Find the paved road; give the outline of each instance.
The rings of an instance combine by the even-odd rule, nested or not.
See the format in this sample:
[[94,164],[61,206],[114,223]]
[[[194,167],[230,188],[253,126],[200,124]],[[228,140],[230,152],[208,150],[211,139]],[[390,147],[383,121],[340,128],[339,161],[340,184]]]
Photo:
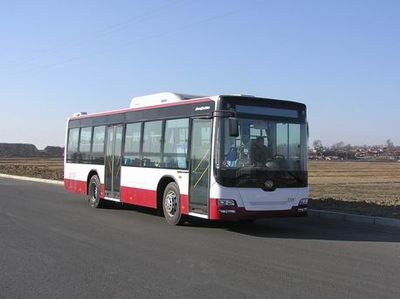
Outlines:
[[400,231],[391,228],[343,223],[315,218],[283,219],[272,219],[260,221],[250,226],[242,227],[223,224],[213,225],[201,222],[181,227],[173,227],[166,224],[164,219],[149,212],[125,208],[102,209],[96,210],[88,207],[84,198],[67,193],[58,186],[4,179],[0,179],[0,297],[8,298],[23,297],[170,297],[216,297],[221,298],[244,297],[341,298],[345,297],[372,298],[385,297],[400,298]]

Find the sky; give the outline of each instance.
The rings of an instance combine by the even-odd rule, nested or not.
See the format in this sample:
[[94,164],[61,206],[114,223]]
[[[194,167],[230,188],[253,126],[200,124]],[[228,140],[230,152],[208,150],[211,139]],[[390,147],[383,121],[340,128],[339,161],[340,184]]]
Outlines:
[[284,1],[253,0],[241,1],[204,0],[90,1],[35,1],[1,0],[0,6],[0,142],[34,143],[39,149],[49,145],[63,145],[67,118],[77,111],[97,112],[129,107],[131,97],[166,91],[205,95],[241,93],[271,98],[299,101],[307,105],[310,130],[310,144],[318,138],[326,146],[340,141],[353,144],[384,144],[389,137],[396,145],[400,145],[399,115],[400,107],[400,1],[340,1]]

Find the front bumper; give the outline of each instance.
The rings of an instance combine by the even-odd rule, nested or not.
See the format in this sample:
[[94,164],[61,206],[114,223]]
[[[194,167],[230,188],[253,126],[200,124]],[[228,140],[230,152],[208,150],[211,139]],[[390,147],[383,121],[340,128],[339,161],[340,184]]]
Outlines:
[[242,207],[228,208],[224,209],[223,207],[218,208],[218,213],[214,213],[215,217],[211,218],[211,220],[224,220],[231,221],[244,220],[265,218],[284,217],[303,217],[307,216],[307,206],[295,206],[288,210],[268,211],[248,211]]

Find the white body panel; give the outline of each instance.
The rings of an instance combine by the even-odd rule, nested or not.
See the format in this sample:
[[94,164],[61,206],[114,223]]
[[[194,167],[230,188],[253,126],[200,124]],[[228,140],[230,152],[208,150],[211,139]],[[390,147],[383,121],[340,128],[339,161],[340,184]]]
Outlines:
[[93,170],[96,170],[99,176],[101,185],[102,184],[104,184],[104,165],[87,164],[69,163],[65,163],[64,170],[64,178],[66,179],[86,182],[88,177],[89,172]]
[[158,183],[163,176],[169,176],[173,178],[178,184],[181,194],[188,195],[188,186],[189,176],[188,171],[183,170],[167,169],[156,168],[136,167],[131,167],[123,166],[121,172],[121,186],[150,190],[156,191]]

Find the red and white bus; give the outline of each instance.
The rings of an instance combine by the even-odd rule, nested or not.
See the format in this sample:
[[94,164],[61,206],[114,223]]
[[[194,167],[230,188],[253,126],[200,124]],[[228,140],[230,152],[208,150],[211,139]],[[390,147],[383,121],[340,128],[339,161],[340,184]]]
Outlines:
[[253,220],[261,217],[284,216],[303,216],[307,214],[308,197],[307,152],[308,129],[306,118],[306,106],[301,103],[240,95],[226,95],[201,97],[169,93],[161,93],[131,99],[131,108],[95,114],[78,113],[68,120],[66,139],[64,169],[64,185],[67,190],[88,196],[91,207],[101,207],[107,200],[157,209],[163,213],[168,223],[175,225],[180,224],[190,216],[213,220]]

